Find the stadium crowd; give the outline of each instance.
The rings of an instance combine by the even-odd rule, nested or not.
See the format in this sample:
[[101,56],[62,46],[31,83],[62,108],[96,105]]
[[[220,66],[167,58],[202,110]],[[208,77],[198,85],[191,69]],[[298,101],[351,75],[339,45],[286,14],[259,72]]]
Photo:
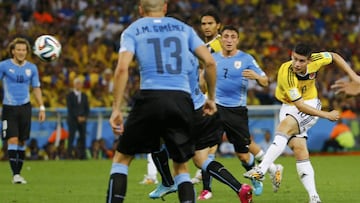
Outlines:
[[[76,77],[81,76],[85,83],[84,88],[90,99],[90,107],[111,107],[112,74],[116,64],[121,31],[139,17],[136,1],[124,0],[79,0],[75,1],[67,0],[0,0],[0,59],[8,58],[8,51],[6,45],[17,36],[26,37],[32,44],[38,35],[49,34],[56,36],[62,44],[62,50],[61,57],[56,61],[49,63],[43,62],[34,55],[30,59],[39,66],[45,107],[66,107],[65,95],[73,87],[71,82]],[[240,33],[240,44],[239,48],[252,54],[269,77],[271,82],[268,88],[261,88],[255,85],[250,89],[248,101],[249,105],[277,104],[274,95],[277,71],[282,61],[288,60],[290,51],[296,41],[302,40],[308,42],[318,51],[324,50],[337,52],[349,63],[354,70],[360,73],[360,39],[360,1],[350,0],[169,0],[168,14],[175,14],[185,20],[198,31],[200,26],[199,16],[202,11],[208,9],[216,9],[221,16],[223,24],[232,24],[239,27]],[[359,98],[346,98],[340,95],[336,95],[330,88],[331,84],[345,75],[334,67],[329,68],[318,76],[319,97],[322,101],[323,109],[336,109],[340,110],[345,107],[358,111],[360,106]],[[136,61],[133,61],[125,97],[124,108],[130,107],[132,103],[132,97],[137,92],[139,85],[139,78]]]
[[[62,53],[60,59],[50,64],[41,61],[33,55],[32,59],[39,66],[45,103],[47,107],[65,107],[65,94],[71,87],[70,81],[77,76],[82,76],[85,82],[85,88],[91,100],[91,107],[110,107],[112,99],[108,93],[112,91],[112,72],[116,65],[120,34],[127,25],[139,17],[135,1],[128,1],[124,0],[112,1],[81,0],[77,1],[63,0],[2,0],[1,5],[0,54],[1,60],[8,55],[6,46],[10,40],[17,36],[24,36],[33,43],[36,37],[42,34],[51,34],[57,37],[62,43]],[[357,45],[360,41],[360,2],[352,0],[243,0],[170,0],[169,14],[179,15],[198,30],[199,26],[199,13],[204,10],[213,8],[218,10],[224,24],[233,24],[239,27],[241,34],[241,42],[239,48],[251,53],[255,57],[269,77],[271,84],[269,88],[263,89],[254,86],[249,93],[249,104],[272,104],[277,103],[274,98],[273,91],[276,84],[276,73],[280,62],[288,59],[290,50],[295,40],[310,41],[317,51],[328,50],[341,54],[356,71],[360,71],[360,49]],[[355,98],[345,99],[336,95],[329,89],[332,83],[343,76],[337,69],[332,68],[324,74],[319,74],[321,83],[318,84],[324,108],[333,108],[340,109],[345,104],[357,110],[360,104]],[[125,99],[127,106],[131,106],[132,96],[137,92],[139,79],[136,62],[134,62]]]

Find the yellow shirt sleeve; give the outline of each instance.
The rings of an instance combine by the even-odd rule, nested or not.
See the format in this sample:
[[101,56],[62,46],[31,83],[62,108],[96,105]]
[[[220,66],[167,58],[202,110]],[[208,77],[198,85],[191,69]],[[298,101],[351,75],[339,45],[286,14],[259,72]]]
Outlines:
[[299,99],[302,97],[297,87],[298,87],[298,80],[294,72],[293,71],[291,65],[292,67],[291,61],[289,61],[281,65],[278,72],[277,81],[277,86],[275,91],[275,95],[278,100],[284,103],[290,103]]

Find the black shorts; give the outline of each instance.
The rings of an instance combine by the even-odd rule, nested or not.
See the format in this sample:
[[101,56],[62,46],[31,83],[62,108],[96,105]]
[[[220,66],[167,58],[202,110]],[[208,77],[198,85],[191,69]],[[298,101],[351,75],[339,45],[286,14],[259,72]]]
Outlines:
[[18,137],[19,141],[25,141],[30,138],[31,118],[31,105],[32,104],[28,103],[27,104],[16,106],[3,105],[2,112],[2,138],[6,140],[12,137]]
[[159,90],[142,90],[135,98],[134,105],[124,125],[124,133],[120,138],[117,150],[122,153],[130,155],[134,155],[138,153],[149,153],[159,151],[160,147],[160,138],[162,138],[166,146],[170,156],[175,162],[180,163],[188,161],[194,154],[195,147],[191,135],[191,126],[193,121],[194,109],[193,103],[189,93],[181,91]]
[[222,131],[223,131],[221,127],[222,127],[220,119],[218,112],[211,116],[203,116],[203,111],[201,107],[200,109],[199,109],[195,111],[194,124],[193,131],[192,133],[195,140],[195,150],[199,150],[203,149],[207,147],[211,147],[215,145],[220,144],[221,140]]
[[251,142],[248,124],[248,111],[246,107],[226,107],[217,105],[218,111],[220,115],[220,118],[222,122],[223,128],[230,143],[234,144],[235,151],[239,153],[247,153],[249,150],[249,146]]

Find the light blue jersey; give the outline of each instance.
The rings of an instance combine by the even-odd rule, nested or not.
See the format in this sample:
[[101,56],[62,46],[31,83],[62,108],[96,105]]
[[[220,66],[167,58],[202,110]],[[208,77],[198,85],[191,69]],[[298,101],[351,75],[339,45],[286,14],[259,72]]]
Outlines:
[[191,96],[192,99],[194,104],[194,109],[196,110],[202,107],[204,104],[206,100],[206,96],[204,95],[200,89],[199,82],[199,71],[198,66],[199,68],[199,63],[197,59],[194,55],[190,54],[190,60],[191,66],[195,67],[194,68],[190,73],[189,78],[190,80]]
[[[185,60],[189,60],[189,51],[194,53],[194,50],[204,43],[191,27],[180,21],[170,17],[155,18],[151,17],[145,17],[139,19],[132,24],[122,33],[120,43],[120,48],[119,52],[125,51],[129,51],[135,54],[140,67],[140,89],[144,90],[148,89],[155,90],[181,90],[190,93],[189,78],[189,72],[193,67],[187,66]],[[146,51],[138,52],[138,50],[148,50]]]
[[30,90],[29,92],[30,85],[33,87],[40,87],[40,84],[38,72],[36,65],[27,61],[25,63],[23,66],[19,66],[13,63],[11,59],[8,59],[0,62],[0,76],[2,80],[3,88],[4,92],[3,105],[10,105],[14,106],[26,104],[26,103],[30,102]]
[[265,74],[251,55],[241,51],[238,51],[238,53],[231,57],[224,57],[221,52],[214,53],[213,56],[217,64],[217,72],[216,95],[216,103],[222,106],[227,107],[232,107],[247,106],[247,91],[248,87],[249,79],[242,76],[242,72],[246,69],[250,69],[254,71],[261,76],[265,76]]

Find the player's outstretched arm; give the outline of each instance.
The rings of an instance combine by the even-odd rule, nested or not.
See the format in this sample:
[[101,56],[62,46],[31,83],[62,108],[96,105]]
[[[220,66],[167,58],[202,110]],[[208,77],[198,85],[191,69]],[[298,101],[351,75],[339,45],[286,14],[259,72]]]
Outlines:
[[316,108],[311,107],[311,106],[306,104],[302,98],[292,103],[298,108],[299,112],[300,111],[307,114],[320,117],[325,118],[331,121],[336,121],[340,118],[340,114],[337,110],[333,110],[329,112],[316,109]]
[[339,54],[332,52],[330,52],[332,56],[333,60],[334,63],[346,73],[349,77],[351,81],[358,81],[360,84],[360,79],[358,75],[356,73],[343,58]]

